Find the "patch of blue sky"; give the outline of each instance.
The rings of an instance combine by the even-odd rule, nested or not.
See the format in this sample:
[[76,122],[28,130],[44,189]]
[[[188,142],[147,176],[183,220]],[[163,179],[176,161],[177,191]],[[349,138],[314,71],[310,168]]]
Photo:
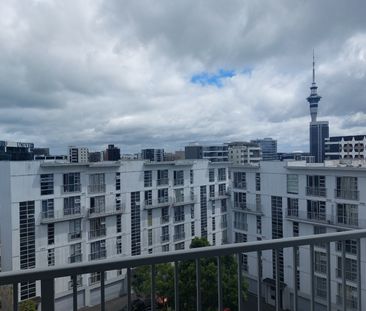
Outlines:
[[203,72],[196,74],[191,77],[191,83],[198,84],[202,86],[212,85],[220,88],[221,87],[223,86],[223,80],[227,78],[230,78],[236,75],[236,71],[232,70],[219,69],[216,73]]

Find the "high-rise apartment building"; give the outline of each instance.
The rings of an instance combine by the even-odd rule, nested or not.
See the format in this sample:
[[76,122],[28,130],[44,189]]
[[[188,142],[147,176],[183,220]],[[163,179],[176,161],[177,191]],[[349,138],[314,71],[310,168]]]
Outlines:
[[[0,196],[2,267],[4,271],[49,267],[84,262],[94,262],[101,259],[122,257],[141,254],[145,255],[189,248],[192,239],[196,236],[206,236],[211,244],[219,245],[228,241],[229,220],[228,171],[228,163],[211,163],[206,160],[163,162],[136,161],[82,163],[53,162],[45,161],[15,162],[0,162]],[[79,276],[77,280],[79,307],[100,304],[100,272]],[[55,280],[56,310],[72,310],[72,283],[69,277]],[[107,271],[105,282],[106,297],[116,297],[127,290],[124,271]],[[39,282],[33,283],[22,283],[19,288],[19,300],[40,296]]]
[[311,93],[307,100],[309,102],[310,108],[311,120],[309,130],[310,155],[315,156],[315,162],[323,162],[325,157],[325,139],[329,137],[329,125],[328,121],[317,121],[318,104],[321,98],[317,93],[318,88],[315,81],[315,65],[314,54],[313,57],[313,79],[311,87],[310,86]]
[[265,161],[270,161],[277,160],[277,140],[275,140],[271,138],[265,138],[261,139],[251,140],[252,143],[257,144],[261,148],[262,160]]
[[257,144],[250,142],[233,142],[228,144],[228,152],[229,162],[235,165],[254,164],[258,164],[262,160],[262,156],[261,149]]
[[72,163],[87,163],[89,158],[89,152],[88,148],[84,147],[80,147],[70,146],[69,149],[69,162]]

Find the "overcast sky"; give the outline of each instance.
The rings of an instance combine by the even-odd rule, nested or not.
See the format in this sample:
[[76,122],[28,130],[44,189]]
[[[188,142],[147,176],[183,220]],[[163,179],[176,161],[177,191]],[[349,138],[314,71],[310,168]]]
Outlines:
[[121,147],[123,153],[137,151],[143,147],[163,147],[167,150],[179,149],[191,141],[208,143],[271,137],[277,139],[281,151],[308,150],[309,107],[306,99],[310,91],[313,47],[316,55],[316,79],[321,97],[318,116],[322,120],[330,120],[330,135],[366,134],[366,0],[283,0],[279,1],[201,0],[97,0],[93,1],[1,0],[0,5],[0,140],[33,142],[38,146],[50,146],[54,152],[65,152],[67,145],[82,145],[94,150],[102,149],[109,143],[114,143]]

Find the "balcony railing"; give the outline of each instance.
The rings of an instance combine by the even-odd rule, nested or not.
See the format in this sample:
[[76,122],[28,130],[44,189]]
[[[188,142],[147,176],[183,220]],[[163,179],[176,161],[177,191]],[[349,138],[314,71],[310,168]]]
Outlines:
[[170,238],[169,234],[164,234],[166,235],[161,235],[161,243],[169,242]]
[[96,252],[89,254],[89,261],[104,259],[106,258],[106,251],[107,250],[103,249],[101,250],[100,250]]
[[[289,266],[289,277],[293,279],[296,285],[297,266],[296,255],[300,246],[303,250],[304,261],[309,267],[309,288],[308,292],[310,303],[309,310],[315,310],[314,245],[320,242],[325,243],[330,255],[331,243],[341,241],[342,245],[342,255],[343,267],[345,260],[345,250],[346,240],[357,240],[357,249],[361,249],[361,239],[366,238],[366,229],[361,230],[347,231],[333,233],[259,241],[198,248],[148,255],[135,256],[124,258],[102,260],[94,262],[73,264],[66,267],[51,267],[40,269],[33,269],[0,273],[0,285],[13,285],[13,310],[18,310],[19,283],[40,281],[40,293],[42,310],[55,311],[55,278],[72,277],[72,298],[73,310],[78,310],[78,294],[77,283],[78,275],[87,274],[100,275],[100,310],[106,310],[105,282],[103,277],[107,271],[127,269],[127,309],[132,310],[132,269],[141,266],[151,266],[151,305],[155,307],[156,287],[156,265],[163,263],[174,263],[174,290],[175,310],[181,310],[179,300],[180,293],[179,282],[179,264],[184,261],[195,260],[196,266],[196,310],[202,310],[201,299],[205,293],[201,285],[201,258],[213,257],[217,258],[217,284],[212,284],[218,288],[217,295],[218,310],[223,310],[222,271],[222,256],[236,255],[238,267],[236,276],[238,288],[242,288],[244,280],[242,275],[243,259],[243,254],[253,253],[256,258],[258,270],[255,267],[257,282],[257,310],[263,310],[263,298],[262,283],[264,275],[262,252],[267,251],[273,251],[275,263],[280,261],[280,252],[286,249],[290,249],[289,255],[292,262]],[[354,293],[358,295],[351,299],[347,289],[345,276],[341,279],[342,291],[337,293],[340,297],[337,306],[345,310],[350,307],[349,300],[357,310],[363,310],[362,302],[361,279],[364,275],[359,273],[357,279],[357,288]],[[324,303],[327,310],[333,310],[334,306],[331,300],[332,295],[331,276],[331,256],[327,256],[326,286],[327,298]],[[275,279],[274,284],[276,309],[280,310],[281,305],[280,265],[275,264]],[[293,308],[298,311],[299,303],[297,287],[290,288]],[[239,290],[237,294],[238,310],[244,310],[243,291]],[[90,254],[88,258],[100,259],[106,256],[105,249],[94,254]],[[359,251],[357,258],[358,271],[361,271],[361,256]],[[308,249],[308,258],[306,258],[306,249]],[[347,306],[342,305],[346,301]]]
[[161,224],[164,224],[169,222],[169,217],[170,219],[169,215],[163,215],[165,216],[161,216]]
[[58,222],[67,221],[74,219],[82,218],[84,215],[83,209],[79,207],[77,208],[60,210],[52,211],[41,212],[41,223],[45,224]]
[[157,185],[159,186],[168,185],[169,183],[169,179],[167,178],[159,178],[161,179],[157,179]]
[[98,229],[94,230],[91,230],[89,233],[89,239],[94,239],[106,236],[106,229],[105,227],[103,228]]
[[145,200],[144,203],[144,207],[145,209],[158,208],[160,207],[172,205],[173,201],[171,197],[167,196],[163,196],[165,197],[158,197],[158,199],[153,199]]
[[229,197],[229,196],[226,190],[224,191],[217,192],[213,193],[210,193],[209,198],[209,200],[216,200],[225,199]]
[[104,184],[91,184],[93,185],[88,185],[88,193],[92,194],[101,193],[105,193],[106,189],[106,185]]
[[327,189],[324,187],[308,187],[310,186],[306,187],[306,195],[308,196],[325,197],[326,197]]
[[76,193],[81,192],[81,184],[63,184],[65,185],[61,185],[61,193],[63,194],[72,193]]
[[176,241],[183,240],[185,239],[185,232],[181,232],[174,234],[173,238],[175,242]]
[[189,195],[189,196],[176,197],[172,197],[171,200],[172,204],[175,206],[184,205],[188,205],[193,204],[197,202],[197,198],[198,197]]
[[238,202],[234,202],[234,210],[238,210],[251,214],[262,215],[263,213],[262,209],[262,205],[260,205],[253,203]]
[[98,208],[92,207],[88,209],[88,217],[91,218],[106,216],[115,215],[121,214],[125,212],[125,205],[121,203],[113,205],[109,205],[103,208]]
[[74,254],[70,256],[69,257],[68,263],[69,261],[70,265],[71,263],[75,263],[82,262],[82,254]]
[[358,201],[359,199],[359,191],[357,190],[353,190],[339,189],[335,189],[335,197],[341,199],[350,200],[354,200]]
[[69,241],[74,241],[72,240],[81,239],[82,237],[82,231],[74,231],[76,232],[72,232],[68,233],[68,237]]
[[177,186],[184,185],[184,179],[182,178],[181,178],[174,179],[174,183],[173,181],[174,186]]
[[234,182],[233,184],[233,188],[244,190],[246,190],[246,182]]

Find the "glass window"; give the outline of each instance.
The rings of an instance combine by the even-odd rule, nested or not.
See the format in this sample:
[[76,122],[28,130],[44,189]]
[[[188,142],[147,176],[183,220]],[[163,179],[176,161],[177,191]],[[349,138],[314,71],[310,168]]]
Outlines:
[[294,194],[298,194],[298,175],[294,174],[288,174],[287,177],[287,193]]

